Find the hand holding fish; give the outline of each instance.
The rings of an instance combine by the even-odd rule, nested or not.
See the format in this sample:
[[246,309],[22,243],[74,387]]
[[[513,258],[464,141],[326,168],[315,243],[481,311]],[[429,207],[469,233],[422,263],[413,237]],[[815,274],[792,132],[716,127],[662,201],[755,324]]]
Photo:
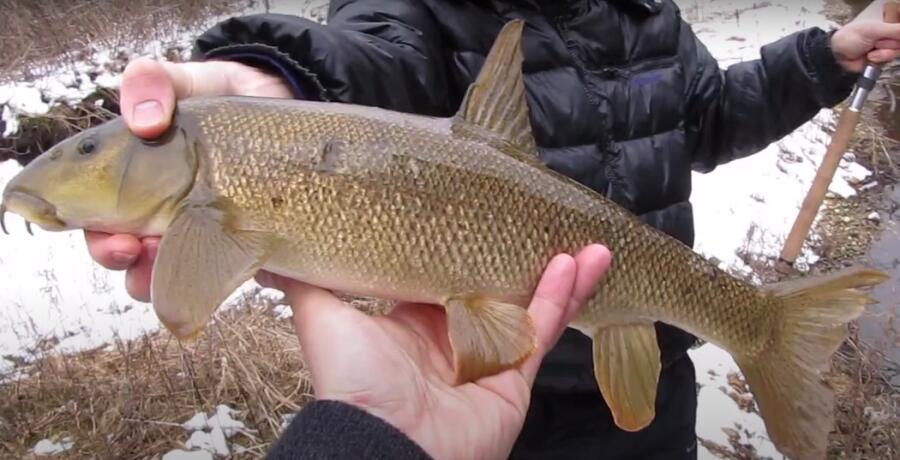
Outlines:
[[[389,315],[370,316],[345,304],[326,290],[284,278],[268,275],[258,277],[259,283],[284,291],[293,310],[294,323],[306,363],[310,367],[317,400],[336,400],[351,404],[383,419],[407,435],[434,458],[506,458],[523,425],[530,399],[531,387],[543,357],[554,345],[609,268],[611,254],[603,245],[589,245],[573,257],[563,253],[550,261],[536,289],[528,310],[534,321],[539,345],[537,351],[519,367],[470,383],[454,386],[453,358],[447,336],[446,316],[440,307],[426,308],[418,304],[399,304]],[[274,450],[291,448],[288,442]]]
[[838,61],[846,70],[854,72],[861,72],[867,61],[876,64],[884,64],[900,57],[900,24],[887,23],[884,19],[888,4],[897,0],[875,0],[853,20],[838,30],[833,36],[831,42],[831,47]]
[[[256,68],[233,62],[218,61],[177,63],[163,62],[146,59],[138,59],[129,63],[124,72],[120,92],[120,104],[123,117],[132,132],[143,138],[152,139],[164,132],[170,124],[176,101],[196,96],[235,95],[277,97],[291,97],[291,92],[280,78],[267,74]],[[85,231],[90,256],[107,269],[116,270],[127,270],[126,289],[133,298],[142,301],[150,301],[150,283],[153,264],[159,243],[159,237],[148,237],[140,239],[128,234],[111,234]]]

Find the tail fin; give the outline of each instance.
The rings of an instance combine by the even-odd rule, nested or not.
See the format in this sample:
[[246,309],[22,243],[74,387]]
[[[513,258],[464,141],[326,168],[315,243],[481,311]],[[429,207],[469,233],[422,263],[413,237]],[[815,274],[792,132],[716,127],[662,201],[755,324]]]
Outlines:
[[861,288],[871,287],[887,280],[887,274],[866,268],[851,268],[827,275],[769,285],[763,288],[782,302],[781,323],[773,333],[771,346],[758,355],[737,360],[757,403],[771,440],[779,451],[793,460],[825,458],[828,435],[833,425],[833,393],[820,378],[820,371],[828,369],[832,355],[846,338],[846,325],[860,315],[866,306],[874,302]]

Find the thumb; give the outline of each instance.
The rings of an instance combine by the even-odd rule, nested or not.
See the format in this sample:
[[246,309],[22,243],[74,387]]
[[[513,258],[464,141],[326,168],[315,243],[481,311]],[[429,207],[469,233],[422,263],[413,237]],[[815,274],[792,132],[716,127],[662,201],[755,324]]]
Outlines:
[[234,69],[227,63],[218,61],[173,63],[145,58],[139,58],[129,63],[123,73],[120,91],[120,103],[122,115],[132,132],[141,137],[151,139],[161,135],[170,125],[176,101],[195,96],[224,95],[229,93],[229,72]]
[[141,137],[150,139],[159,136],[168,128],[175,105],[175,86],[169,74],[161,63],[147,58],[141,58],[129,63],[123,73],[120,91],[120,104],[122,116],[134,134]]

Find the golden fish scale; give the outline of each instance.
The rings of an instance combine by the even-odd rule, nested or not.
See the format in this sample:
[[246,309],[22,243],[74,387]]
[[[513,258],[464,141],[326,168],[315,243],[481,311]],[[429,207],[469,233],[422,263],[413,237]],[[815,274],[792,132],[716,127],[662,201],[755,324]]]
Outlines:
[[278,235],[269,269],[327,285],[341,279],[335,287],[366,294],[387,295],[427,302],[443,302],[449,295],[482,294],[526,300],[546,263],[555,253],[574,251],[593,241],[605,244],[614,254],[613,268],[573,326],[585,329],[593,325],[644,319],[665,321],[739,353],[755,354],[769,341],[775,323],[776,299],[759,293],[755,287],[727,275],[685,246],[638,222],[621,208],[611,206],[590,191],[561,176],[554,177],[492,147],[478,139],[451,134],[448,120],[385,112],[374,108],[260,100],[236,99],[227,103],[182,105],[181,110],[198,118],[205,158],[214,166],[211,178],[214,189],[244,213],[243,224]]

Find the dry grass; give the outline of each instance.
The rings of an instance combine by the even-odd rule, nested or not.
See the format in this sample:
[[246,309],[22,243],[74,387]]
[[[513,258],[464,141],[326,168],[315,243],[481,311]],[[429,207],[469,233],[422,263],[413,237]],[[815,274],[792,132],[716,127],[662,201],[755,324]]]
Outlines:
[[836,393],[836,427],[830,438],[829,459],[887,459],[900,458],[900,384],[897,380],[900,370],[898,364],[887,359],[880,350],[857,339],[855,328],[851,328],[851,337],[833,358],[833,370],[828,380]]
[[[243,447],[243,452],[229,457],[235,459],[261,458],[278,435],[285,415],[295,412],[312,398],[309,376],[290,320],[278,318],[276,309],[282,300],[251,292],[234,301],[236,306],[220,311],[197,341],[189,345],[180,343],[164,330],[131,341],[118,340],[103,348],[71,354],[36,351],[29,364],[14,370],[20,377],[0,385],[0,458],[29,458],[31,450],[39,440],[71,438],[75,443],[72,449],[53,458],[68,459],[97,458],[158,458],[167,451],[183,448],[189,435],[181,425],[198,412],[211,413],[222,403],[238,411],[249,431],[231,437],[230,442]],[[383,314],[390,310],[391,303],[380,300],[341,296],[359,310],[369,314]]]
[[134,1],[100,0],[0,0],[0,44],[0,76],[12,79],[20,79],[39,76],[51,66],[61,62],[72,64],[97,47],[112,49],[131,48],[151,40],[165,38],[173,30],[181,30],[213,16],[230,12],[236,7],[244,7],[256,2],[249,0],[148,0]]
[[900,107],[897,107],[896,94],[900,89],[900,66],[891,66],[884,70],[882,87],[885,91],[874,94],[862,111],[861,118],[854,137],[848,149],[858,154],[858,160],[861,164],[869,169],[884,182],[897,183],[900,179],[900,143],[896,138],[900,133]]
[[311,395],[297,340],[289,320],[279,320],[272,311],[277,302],[266,297],[247,295],[238,307],[222,312],[197,342],[183,347],[167,333],[161,332],[132,341],[117,341],[107,348],[66,355],[53,353],[37,356],[34,365],[18,369],[25,376],[0,388],[0,458],[24,458],[38,440],[52,436],[70,436],[75,446],[61,458],[150,458],[182,446],[189,436],[180,425],[198,411],[211,412],[218,404],[226,404],[242,412],[240,418],[253,432],[237,435],[231,440],[250,450],[236,458],[257,458],[262,456],[279,432],[283,415],[297,410]]
[[[307,371],[290,321],[278,319],[274,313],[278,300],[249,293],[234,307],[219,314],[198,342],[186,347],[178,344],[168,333],[161,332],[130,341],[117,341],[107,348],[66,355],[38,352],[33,364],[18,368],[24,377],[0,387],[0,458],[25,458],[38,439],[71,437],[75,448],[56,458],[155,458],[172,449],[180,448],[189,436],[180,425],[198,411],[210,412],[221,403],[239,410],[250,431],[231,439],[248,450],[231,458],[261,458],[278,435],[283,415],[296,411],[311,398]],[[890,381],[900,373],[899,365],[889,362],[878,350],[859,341],[851,327],[851,336],[833,360],[833,370],[827,377],[837,396],[836,425],[830,440],[829,459],[900,458],[900,387]],[[700,441],[719,458],[739,460],[761,459],[751,446],[742,444],[738,426],[733,429],[730,446]],[[730,396],[747,412],[756,412],[743,380],[736,375],[729,375]],[[345,297],[363,311],[377,315],[389,311],[390,305],[383,302]]]

